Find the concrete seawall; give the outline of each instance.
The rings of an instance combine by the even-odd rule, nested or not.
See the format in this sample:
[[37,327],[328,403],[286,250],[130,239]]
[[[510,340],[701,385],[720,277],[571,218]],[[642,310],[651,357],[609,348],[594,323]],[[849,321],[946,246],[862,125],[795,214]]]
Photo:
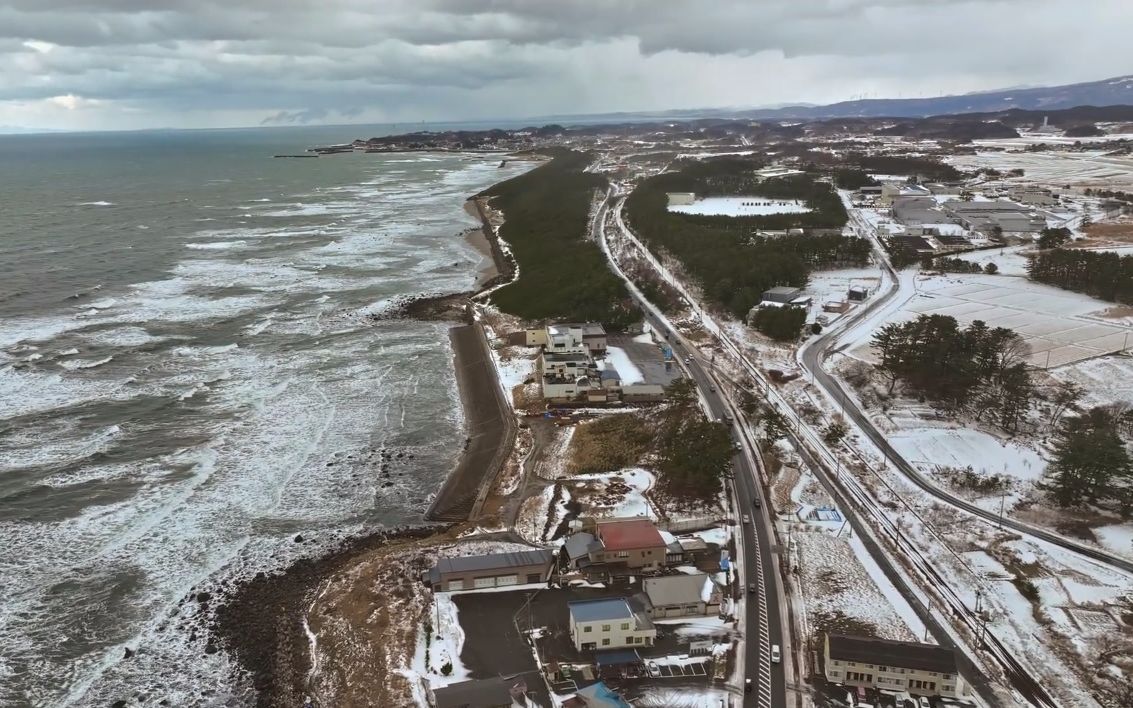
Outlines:
[[429,520],[458,521],[469,519],[477,514],[495,478],[513,448],[516,434],[515,418],[501,388],[483,328],[478,324],[453,327],[449,332],[454,354],[454,366],[466,423],[467,438],[464,450],[455,469],[446,480],[426,515]]

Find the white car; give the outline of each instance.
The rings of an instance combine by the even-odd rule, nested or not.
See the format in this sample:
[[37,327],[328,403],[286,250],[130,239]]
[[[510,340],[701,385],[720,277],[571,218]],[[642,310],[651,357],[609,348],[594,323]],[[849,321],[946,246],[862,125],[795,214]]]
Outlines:
[[927,697],[921,695],[918,700],[918,704],[919,708],[931,708],[931,704]]
[[771,653],[770,658],[772,663],[781,663],[781,654],[780,645],[774,643],[771,647]]
[[655,678],[660,676],[661,674],[658,664],[654,661],[650,661],[647,665],[647,669],[649,676]]

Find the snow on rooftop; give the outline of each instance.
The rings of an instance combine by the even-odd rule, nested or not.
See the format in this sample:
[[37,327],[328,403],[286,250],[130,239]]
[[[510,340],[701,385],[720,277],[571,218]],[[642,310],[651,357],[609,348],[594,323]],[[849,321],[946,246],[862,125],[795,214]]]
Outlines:
[[753,216],[783,213],[805,213],[811,210],[800,200],[771,199],[753,196],[742,196],[738,197],[711,197],[700,199],[689,205],[679,205],[669,206],[669,211],[697,215],[716,215],[736,217],[741,216]]
[[620,375],[622,384],[625,385],[644,382],[644,376],[640,370],[632,361],[623,349],[613,346],[607,346],[607,364],[617,370]]

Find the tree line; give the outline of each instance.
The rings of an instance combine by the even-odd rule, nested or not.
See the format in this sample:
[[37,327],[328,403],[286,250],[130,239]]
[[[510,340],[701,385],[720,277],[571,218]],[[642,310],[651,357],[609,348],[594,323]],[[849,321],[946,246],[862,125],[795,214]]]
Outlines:
[[1048,478],[1040,485],[1055,503],[1062,507],[1093,505],[1112,506],[1127,518],[1133,510],[1133,465],[1123,436],[1127,437],[1133,424],[1133,418],[1129,411],[1114,407],[1096,407],[1080,415],[1067,418],[1060,427],[1054,441],[1054,459],[1048,467]]
[[961,328],[955,318],[943,315],[922,315],[910,322],[885,324],[874,336],[873,343],[880,359],[877,368],[889,381],[889,394],[901,383],[913,394],[940,404],[947,409],[968,411],[978,419],[987,417],[1008,432],[1016,432],[1035,398],[1036,389],[1023,359],[1027,349],[1021,338],[1011,330],[1002,327],[990,328],[982,321],[975,321],[965,328]]
[[[836,233],[824,235],[760,236],[757,230],[803,227],[841,229],[847,219],[843,205],[830,185],[816,181],[812,175],[756,181],[752,172],[760,163],[733,159],[701,161],[683,166],[681,171],[659,175],[643,181],[626,200],[625,211],[636,233],[655,250],[665,250],[681,261],[687,273],[696,280],[709,300],[741,319],[762,299],[762,292],[779,284],[805,288],[811,271],[822,267],[859,266],[869,261],[869,241]],[[743,217],[693,216],[668,211],[667,192],[691,192],[703,194],[735,194],[805,200],[811,213]]]
[[480,194],[491,198],[490,204],[503,212],[505,220],[498,234],[509,244],[518,265],[518,279],[492,293],[492,302],[504,311],[529,320],[566,318],[601,322],[617,331],[640,318],[623,283],[610,269],[599,246],[586,238],[594,191],[606,189],[606,178],[583,170],[591,160],[588,154],[567,150],[557,150],[550,161],[524,174],[497,184]]
[[1133,305],[1133,255],[1120,255],[1114,252],[1077,250],[1053,248],[1038,252],[1029,259],[1027,270],[1029,278],[1034,281],[1082,293],[1108,301]]
[[723,481],[732,471],[733,445],[729,426],[723,423],[709,420],[700,407],[694,383],[689,379],[679,379],[671,384],[668,390],[669,406],[664,412],[657,432],[658,450],[658,485],[673,500],[694,499],[710,503],[716,500],[723,488]]

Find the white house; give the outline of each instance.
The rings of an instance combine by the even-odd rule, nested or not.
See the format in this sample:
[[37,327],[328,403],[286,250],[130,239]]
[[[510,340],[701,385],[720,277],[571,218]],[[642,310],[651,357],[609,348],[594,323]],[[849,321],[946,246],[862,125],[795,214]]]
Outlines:
[[570,618],[569,629],[576,651],[588,651],[652,646],[657,633],[653,624],[644,613],[633,611],[625,597],[568,602]]

